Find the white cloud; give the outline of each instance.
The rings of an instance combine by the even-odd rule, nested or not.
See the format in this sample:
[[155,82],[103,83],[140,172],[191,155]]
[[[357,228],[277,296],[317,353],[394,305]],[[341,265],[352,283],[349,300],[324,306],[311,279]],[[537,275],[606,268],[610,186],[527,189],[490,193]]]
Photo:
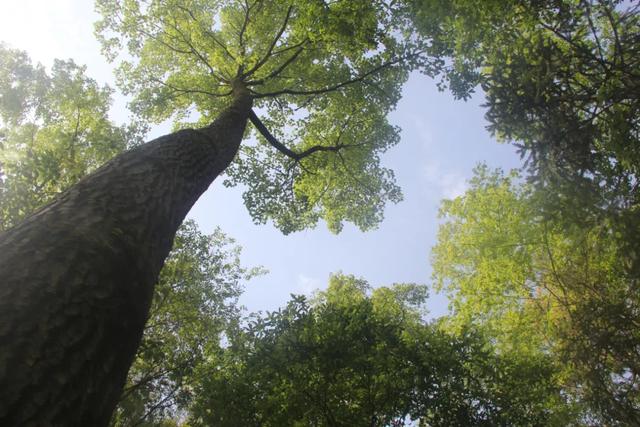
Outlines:
[[468,189],[467,179],[464,175],[457,172],[444,172],[439,163],[433,162],[428,162],[424,169],[424,175],[426,183],[433,191],[434,187],[439,196],[449,199],[452,199],[463,194]]
[[433,145],[434,137],[432,128],[425,122],[425,118],[416,114],[412,114],[411,119],[413,123],[413,131],[416,133],[419,140],[422,144],[423,148],[425,148]]
[[303,274],[299,274],[297,279],[297,283],[296,292],[307,296],[311,296],[315,290],[321,287],[321,282],[319,279],[307,276]]

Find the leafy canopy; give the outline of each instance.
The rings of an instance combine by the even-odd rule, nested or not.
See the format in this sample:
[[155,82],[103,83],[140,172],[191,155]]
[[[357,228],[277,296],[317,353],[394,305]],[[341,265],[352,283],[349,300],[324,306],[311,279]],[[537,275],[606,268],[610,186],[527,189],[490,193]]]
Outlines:
[[636,280],[629,274],[627,257],[615,225],[607,221],[588,227],[579,222],[569,223],[565,218],[549,219],[546,215],[546,193],[525,182],[514,172],[508,175],[481,166],[464,196],[442,203],[441,216],[444,220],[438,234],[438,242],[433,251],[433,272],[436,290],[446,290],[454,314],[443,323],[446,330],[461,331],[470,324],[485,331],[501,351],[523,355],[550,354],[563,369],[558,379],[568,395],[585,406],[587,417],[610,425],[634,425],[640,420],[640,395],[637,388],[640,335],[638,331],[640,307]]
[[204,364],[220,351],[224,331],[237,322],[240,309],[237,304],[244,282],[261,273],[261,269],[245,269],[240,262],[240,247],[231,239],[217,228],[211,235],[204,235],[193,221],[187,221],[179,229],[171,252],[161,271],[141,344],[128,375],[128,380],[111,422],[112,426],[157,425],[176,419],[190,407],[194,398],[193,387],[199,380],[197,376]]
[[455,329],[469,321],[486,329],[507,351],[548,351],[566,365],[563,381],[567,394],[586,404],[590,412],[584,419],[610,425],[632,425],[640,423],[640,409],[637,390],[638,308],[637,288],[640,276],[638,196],[640,89],[640,3],[605,0],[486,1],[481,3],[471,1],[407,0],[419,33],[450,59],[442,81],[457,96],[466,99],[478,84],[485,93],[489,129],[502,139],[514,142],[529,163],[529,183],[520,185],[518,175],[506,177],[481,169],[465,197],[443,203],[442,213],[445,219],[434,254],[435,283],[450,294],[455,315],[448,326]]
[[40,64],[34,66],[25,52],[13,50],[0,43],[0,230],[10,227],[121,151],[130,143],[135,143],[141,136],[143,127],[135,123],[129,126],[115,126],[108,117],[112,91],[107,85],[102,87],[85,75],[85,67],[79,66],[72,61],[56,60],[49,74]]
[[156,122],[172,118],[177,126],[208,125],[242,88],[247,89],[262,120],[253,114],[252,120],[262,136],[257,143],[244,146],[238,159],[228,172],[227,185],[245,185],[244,201],[254,220],[261,223],[271,220],[286,233],[314,225],[322,218],[333,232],[341,230],[343,221],[350,221],[364,230],[376,226],[382,220],[382,209],[387,201],[397,202],[402,198],[392,173],[380,165],[379,155],[398,141],[398,130],[387,123],[386,116],[399,99],[401,86],[411,65],[420,60],[417,47],[403,41],[392,30],[404,23],[387,2],[363,0],[345,2],[236,0],[222,1],[175,0],[156,1],[97,0],[97,8],[103,19],[96,24],[97,33],[109,58],[115,60],[122,49],[127,48],[131,58],[122,60],[118,70],[121,88],[134,95],[132,106],[142,116]]
[[593,194],[606,193],[601,203],[612,209],[638,204],[636,183],[640,169],[640,96],[640,4],[619,0],[546,0],[531,2],[512,0],[471,1],[409,0],[417,31],[430,40],[442,55],[450,57],[451,61],[442,76],[456,97],[467,98],[479,84],[486,95],[487,118],[490,128],[498,137],[514,142],[529,160],[533,176],[543,184],[569,181],[572,187],[588,188]]
[[190,425],[330,426],[335,425],[364,426],[413,425],[410,420],[419,420],[426,425],[545,425],[563,415],[562,400],[552,379],[553,367],[544,356],[533,358],[515,358],[496,354],[482,336],[471,331],[460,337],[449,335],[423,320],[426,291],[424,285],[398,284],[371,290],[366,281],[348,275],[335,275],[330,280],[329,287],[310,301],[301,296],[294,296],[286,306],[275,312],[252,318],[230,338],[230,345],[202,371],[195,389],[197,397],[191,411]]

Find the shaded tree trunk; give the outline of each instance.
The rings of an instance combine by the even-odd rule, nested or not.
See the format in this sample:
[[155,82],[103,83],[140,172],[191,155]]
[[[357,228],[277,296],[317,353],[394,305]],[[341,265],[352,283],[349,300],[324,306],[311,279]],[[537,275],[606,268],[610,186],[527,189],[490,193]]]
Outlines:
[[118,156],[68,190],[54,201],[0,236],[0,426],[107,426],[125,382],[127,373],[140,341],[158,274],[170,249],[177,229],[196,200],[231,162],[240,145],[252,99],[241,89],[231,105],[209,127],[197,130],[183,130],[157,139]]

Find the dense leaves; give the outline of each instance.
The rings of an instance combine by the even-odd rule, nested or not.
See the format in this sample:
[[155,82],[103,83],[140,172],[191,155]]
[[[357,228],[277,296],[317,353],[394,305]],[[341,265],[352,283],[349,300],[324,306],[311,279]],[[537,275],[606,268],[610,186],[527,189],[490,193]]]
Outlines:
[[611,226],[607,222],[588,228],[578,223],[569,228],[565,220],[550,221],[544,214],[545,204],[532,184],[523,183],[515,172],[506,177],[481,166],[466,195],[443,203],[441,214],[445,221],[439,231],[438,243],[432,252],[436,288],[446,290],[455,316],[447,320],[447,329],[456,331],[471,323],[486,331],[503,351],[524,354],[551,353],[564,368],[561,380],[566,393],[585,404],[588,419],[597,419],[606,424],[634,425],[640,421],[640,396],[637,383],[640,342],[640,299],[635,280],[629,273],[626,254]]
[[417,0],[414,4],[417,28],[439,48],[441,53],[454,57],[445,75],[455,95],[465,98],[479,83],[487,95],[487,118],[491,129],[500,137],[520,143],[524,154],[528,154],[533,167],[541,179],[555,179],[556,175],[593,180],[597,184],[629,194],[640,164],[638,116],[640,105],[640,75],[637,70],[640,65],[640,6],[635,2],[605,0],[486,1],[479,7],[477,2],[463,1]]
[[136,125],[117,127],[108,119],[112,90],[106,86],[102,87],[85,75],[85,67],[76,65],[73,61],[56,60],[49,74],[41,65],[33,65],[25,52],[14,50],[0,44],[0,230],[10,227],[30,213],[131,144],[136,143],[141,135],[142,126]]
[[[515,142],[529,162],[529,177],[479,168],[466,195],[443,203],[439,241],[432,254],[436,288],[449,294],[453,315],[431,324],[424,321],[425,288],[406,284],[372,290],[360,279],[339,275],[311,301],[297,296],[281,311],[240,321],[236,304],[241,282],[256,273],[240,267],[237,247],[219,231],[206,237],[189,222],[181,229],[158,286],[145,336],[114,419],[113,425],[175,425],[188,418],[195,425],[401,425],[416,419],[427,425],[640,425],[640,354],[638,210],[640,55],[640,6],[632,2],[600,0],[484,1],[299,1],[99,0],[97,31],[109,58],[121,60],[118,83],[133,97],[132,107],[139,116],[156,123],[171,118],[178,127],[208,125],[237,94],[248,92],[253,99],[260,138],[245,145],[227,172],[226,185],[244,185],[246,206],[256,222],[271,221],[286,233],[314,225],[321,219],[336,233],[347,220],[365,231],[381,222],[385,203],[402,199],[392,173],[380,165],[379,155],[398,142],[399,131],[386,121],[409,70],[419,67],[428,74],[443,71],[442,83],[464,99],[479,85],[485,93],[489,128],[500,138]],[[138,127],[117,127],[106,118],[111,90],[84,76],[84,69],[71,61],[56,61],[50,72],[30,62],[26,53],[0,46],[0,229],[8,228],[137,139]],[[406,26],[409,18],[415,22],[420,38]],[[117,56],[125,46],[131,57]]]
[[568,394],[587,406],[584,422],[627,425],[639,424],[640,411],[637,378],[639,302],[637,287],[640,276],[638,202],[640,83],[640,5],[633,1],[490,1],[486,2],[419,0],[408,3],[420,35],[431,41],[434,52],[450,57],[441,82],[460,98],[467,98],[478,85],[485,93],[489,129],[500,138],[515,143],[529,163],[527,183],[516,173],[506,177],[481,168],[465,196],[443,204],[442,214],[445,219],[433,257],[436,286],[447,290],[455,316],[447,325],[454,330],[470,322],[483,328],[508,351],[549,352],[566,365],[562,380]]
[[237,300],[242,291],[242,283],[261,271],[256,269],[248,270],[240,266],[240,248],[219,230],[208,236],[200,232],[193,221],[188,221],[179,229],[172,251],[163,268],[156,288],[149,319],[146,325],[142,343],[129,373],[128,383],[112,420],[113,426],[148,425],[157,425],[177,419],[188,409],[193,396],[193,386],[197,379],[196,375],[211,355],[219,351],[222,334],[239,316]]
[[220,2],[186,0],[142,1],[101,0],[96,3],[103,19],[97,24],[97,32],[109,57],[115,60],[121,48],[126,47],[134,59],[121,61],[119,72],[122,89],[134,95],[133,108],[143,116],[156,122],[171,118],[180,126],[209,124],[236,93],[248,90],[275,143],[263,132],[257,144],[243,146],[239,160],[230,168],[226,185],[245,185],[245,202],[253,219],[260,224],[269,220],[286,233],[315,225],[322,217],[334,233],[341,229],[343,221],[350,221],[363,230],[376,226],[382,220],[382,209],[387,201],[398,202],[401,198],[392,173],[380,165],[379,155],[398,141],[398,130],[387,123],[386,116],[399,99],[401,86],[411,65],[421,60],[416,46],[403,42],[389,30],[405,24],[385,1],[352,1],[348,2],[235,0]]
[[480,84],[486,96],[488,127],[499,137],[514,143],[529,163],[529,177],[546,195],[546,216],[565,219],[569,228],[578,223],[590,229],[608,221],[612,233],[620,236],[631,274],[640,278],[640,250],[636,236],[640,230],[638,211],[638,174],[640,166],[640,73],[640,5],[636,2],[604,0],[485,1],[480,8],[476,2],[464,1],[417,0],[410,2],[418,31],[431,42],[435,53],[452,58],[443,74],[454,94],[464,98]]
[[554,367],[543,355],[533,358],[520,358],[495,353],[481,335],[470,330],[458,337],[447,334],[423,320],[426,292],[423,286],[403,284],[371,290],[365,281],[350,276],[336,275],[331,278],[328,289],[309,301],[302,296],[294,296],[287,306],[276,312],[252,318],[230,338],[229,346],[201,374],[197,402],[193,408],[191,425],[329,426],[334,425],[365,426],[409,425],[411,419],[420,421],[422,425],[541,425],[562,420],[567,423],[571,416],[552,379]]

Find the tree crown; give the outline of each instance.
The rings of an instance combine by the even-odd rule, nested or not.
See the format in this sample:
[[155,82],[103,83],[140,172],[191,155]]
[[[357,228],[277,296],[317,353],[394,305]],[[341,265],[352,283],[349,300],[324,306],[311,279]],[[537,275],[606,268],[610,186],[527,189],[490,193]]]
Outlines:
[[399,130],[387,122],[386,115],[397,103],[408,69],[420,57],[418,47],[404,41],[390,29],[399,27],[403,19],[384,1],[323,2],[319,1],[268,2],[257,0],[212,2],[187,0],[157,1],[99,0],[96,8],[103,15],[96,28],[108,57],[114,60],[125,45],[131,57],[122,61],[118,71],[120,84],[126,92],[134,94],[133,108],[144,117],[157,122],[172,118],[177,126],[206,125],[240,92],[249,93],[262,119],[252,112],[250,118],[262,137],[257,144],[243,146],[240,156],[228,172],[227,185],[245,184],[245,202],[254,220],[261,223],[271,220],[286,233],[315,225],[322,217],[332,231],[340,231],[343,221],[350,221],[364,230],[376,226],[382,218],[382,209],[387,201],[397,202],[402,198],[392,172],[380,165],[379,155],[399,140]]

